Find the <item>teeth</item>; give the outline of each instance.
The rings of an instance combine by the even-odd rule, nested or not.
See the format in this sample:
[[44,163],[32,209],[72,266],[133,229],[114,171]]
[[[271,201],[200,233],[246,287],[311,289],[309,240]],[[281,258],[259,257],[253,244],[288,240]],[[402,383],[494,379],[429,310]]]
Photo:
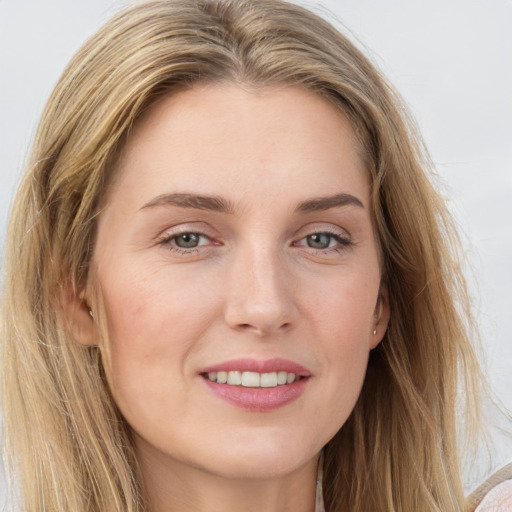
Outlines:
[[283,385],[287,383],[287,372],[283,371],[279,371],[277,374],[277,384],[279,385]]
[[269,388],[292,383],[299,379],[295,374],[284,371],[265,373],[261,373],[246,371],[231,371],[227,372],[223,371],[217,372],[210,372],[206,375],[210,381],[222,384],[226,383],[230,385],[249,387],[262,387]]
[[243,372],[242,375],[241,382],[242,386],[249,387],[259,387],[260,385],[260,374],[256,372]]
[[234,385],[241,385],[242,383],[242,372],[238,371],[231,371],[227,373],[227,384]]
[[277,375],[276,371],[271,373],[263,373],[261,376],[261,387],[276,387],[277,385]]

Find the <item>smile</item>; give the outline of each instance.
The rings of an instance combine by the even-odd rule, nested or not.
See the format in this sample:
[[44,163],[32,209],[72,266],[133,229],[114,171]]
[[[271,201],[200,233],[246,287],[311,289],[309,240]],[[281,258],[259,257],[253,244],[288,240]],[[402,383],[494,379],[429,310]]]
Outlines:
[[310,371],[295,362],[280,358],[261,361],[248,358],[229,361],[207,368],[203,368],[200,375],[209,390],[219,399],[245,411],[269,412],[280,408],[292,403],[304,393],[312,375]]
[[227,384],[233,386],[240,386],[256,388],[271,388],[293,383],[302,378],[294,373],[283,371],[264,373],[249,371],[214,371],[205,374],[209,381],[221,384]]

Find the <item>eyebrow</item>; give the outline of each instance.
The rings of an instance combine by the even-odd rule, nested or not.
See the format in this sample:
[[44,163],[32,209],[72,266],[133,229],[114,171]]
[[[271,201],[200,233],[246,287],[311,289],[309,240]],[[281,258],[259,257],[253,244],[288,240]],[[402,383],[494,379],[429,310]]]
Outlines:
[[[234,204],[219,196],[205,196],[188,193],[169,193],[160,195],[156,197],[144,205],[141,210],[154,207],[171,205],[179,207],[213,211],[223,213],[233,214],[235,210]],[[295,212],[308,213],[327,210],[333,208],[346,206],[350,205],[364,208],[363,203],[356,197],[350,194],[344,193],[341,193],[330,196],[315,198],[302,202],[296,207]]]
[[235,208],[233,204],[221,197],[217,196],[204,196],[187,193],[171,193],[158,196],[144,205],[141,209],[170,205],[176,206],[184,208],[189,208],[214,211],[224,213],[234,213]]
[[327,210],[333,208],[346,206],[350,205],[359,207],[364,209],[364,206],[361,200],[350,194],[344,193],[340,193],[331,196],[315,198],[301,203],[297,206],[296,211],[303,213],[307,213]]

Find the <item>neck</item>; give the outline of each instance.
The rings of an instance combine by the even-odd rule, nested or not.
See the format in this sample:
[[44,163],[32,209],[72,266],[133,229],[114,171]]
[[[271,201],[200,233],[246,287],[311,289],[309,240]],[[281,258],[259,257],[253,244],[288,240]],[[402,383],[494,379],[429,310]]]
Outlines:
[[315,501],[318,457],[315,457],[290,473],[266,478],[229,478],[215,474],[148,450],[142,450],[137,450],[149,512],[211,512],[221,510],[225,512],[293,512],[315,512]]

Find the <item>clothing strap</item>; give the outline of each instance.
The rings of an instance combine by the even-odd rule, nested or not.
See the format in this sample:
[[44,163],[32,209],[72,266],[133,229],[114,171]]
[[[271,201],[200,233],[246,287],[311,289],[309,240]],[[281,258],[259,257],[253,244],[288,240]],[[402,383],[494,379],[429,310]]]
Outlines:
[[323,472],[324,454],[322,449],[322,451],[319,458],[317,474],[316,491],[315,512],[325,512],[324,502],[323,497]]
[[474,512],[485,497],[493,488],[507,480],[512,479],[512,462],[499,470],[490,477],[467,497],[465,512]]

